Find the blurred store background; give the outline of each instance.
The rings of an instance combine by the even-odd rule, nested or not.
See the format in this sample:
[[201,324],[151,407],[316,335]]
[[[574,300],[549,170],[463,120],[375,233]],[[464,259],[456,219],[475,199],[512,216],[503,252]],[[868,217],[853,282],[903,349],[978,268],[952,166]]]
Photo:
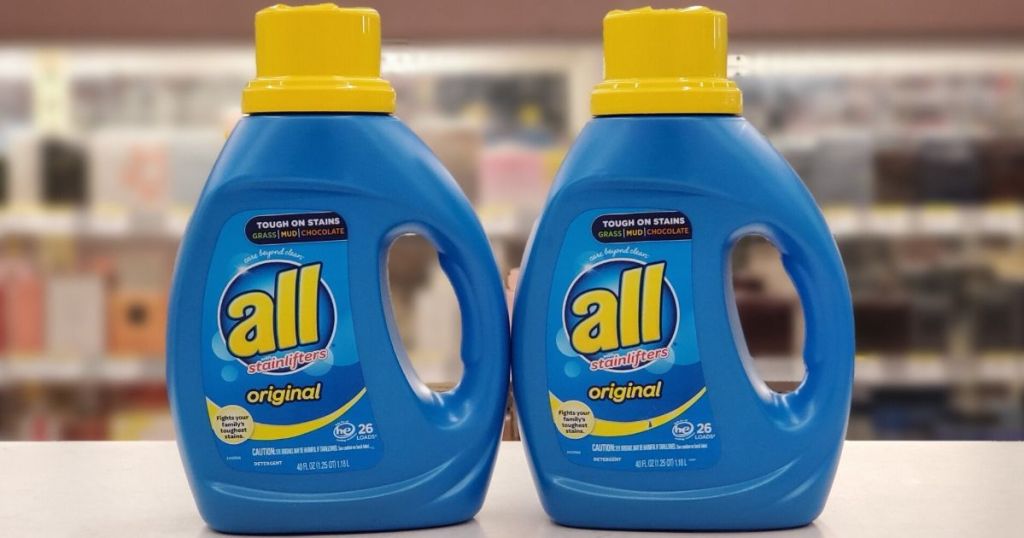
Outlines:
[[[822,204],[845,259],[854,296],[859,350],[850,439],[1024,439],[1024,12],[1015,1],[979,0],[966,7],[949,0],[923,4],[906,0],[835,3],[785,0],[776,2],[721,1],[711,5],[729,12],[733,39],[730,70],[744,91],[746,115],[790,161]],[[239,112],[239,91],[253,74],[251,19],[261,1],[83,2],[42,0],[6,10],[0,21],[0,439],[148,439],[173,437],[164,389],[163,360],[166,295],[176,247],[206,175]],[[503,272],[513,279],[530,230],[562,156],[588,117],[589,91],[601,75],[600,20],[606,9],[643,5],[632,1],[417,2],[390,0],[364,2],[381,10],[386,44],[383,70],[399,91],[398,113],[440,156],[473,201],[489,234]],[[422,378],[439,388],[458,380],[459,308],[427,242],[404,237],[393,247],[390,263],[392,301],[405,343]],[[802,317],[797,299],[772,247],[763,241],[744,240],[732,254],[742,323],[761,373],[778,391],[794,388],[801,378]]]

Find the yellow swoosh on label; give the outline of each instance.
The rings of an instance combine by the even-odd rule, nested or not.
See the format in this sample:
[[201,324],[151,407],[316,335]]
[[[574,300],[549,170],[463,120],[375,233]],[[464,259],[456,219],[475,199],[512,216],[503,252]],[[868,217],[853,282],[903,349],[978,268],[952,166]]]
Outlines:
[[[606,420],[595,417],[595,425],[590,435],[602,437],[613,437],[630,435],[646,431],[660,426],[674,419],[684,413],[706,394],[707,388],[703,387],[688,400],[680,406],[664,414],[647,419],[626,422]],[[553,415],[562,402],[549,390],[549,400]]]
[[[309,433],[335,421],[343,415],[365,395],[366,391],[365,387],[350,400],[336,410],[324,416],[305,422],[293,424],[279,425],[254,422],[253,434],[250,439],[260,441],[272,441],[293,438]],[[221,408],[207,397],[208,412],[212,425],[215,416]]]

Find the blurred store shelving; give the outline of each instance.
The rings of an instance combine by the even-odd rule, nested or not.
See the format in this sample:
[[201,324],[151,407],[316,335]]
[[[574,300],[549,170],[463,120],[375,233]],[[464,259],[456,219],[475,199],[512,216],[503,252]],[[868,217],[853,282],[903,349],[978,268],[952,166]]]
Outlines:
[[[858,44],[823,46],[737,43],[730,67],[745,91],[746,115],[787,156],[821,203],[845,258],[856,305],[858,355],[851,438],[1024,438],[1024,44]],[[252,74],[250,50],[234,46],[0,47],[0,438],[156,438],[172,436],[163,389],[163,331],[167,290],[174,254],[191,209],[226,133],[238,116],[238,92]],[[530,230],[562,155],[588,117],[588,91],[601,75],[600,49],[596,44],[505,45],[387,46],[383,69],[399,91],[399,113],[441,157],[478,208],[505,274],[517,267]],[[389,263],[393,308],[412,360],[423,380],[441,387],[458,379],[459,312],[429,244],[404,237],[394,246]],[[794,387],[804,373],[798,355],[803,331],[799,303],[774,250],[764,241],[744,240],[733,254],[736,296],[750,347],[763,378],[780,391]]]

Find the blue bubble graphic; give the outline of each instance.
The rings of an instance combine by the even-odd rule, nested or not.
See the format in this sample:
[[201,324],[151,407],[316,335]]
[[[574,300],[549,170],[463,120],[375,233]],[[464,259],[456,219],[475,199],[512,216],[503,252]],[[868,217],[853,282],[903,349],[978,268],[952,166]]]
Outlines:
[[567,376],[571,378],[575,378],[579,376],[582,372],[582,366],[579,359],[567,361],[564,367],[564,371]]
[[568,339],[568,337],[563,329],[559,329],[556,334],[555,341],[557,349],[563,354],[570,357],[577,357],[576,353],[572,348]]
[[221,376],[224,381],[229,382],[233,382],[238,379],[239,373],[239,368],[234,365],[225,365],[221,371]]
[[213,352],[215,356],[222,360],[229,361],[234,361],[235,359],[228,351],[224,342],[219,333],[213,335],[211,346]]

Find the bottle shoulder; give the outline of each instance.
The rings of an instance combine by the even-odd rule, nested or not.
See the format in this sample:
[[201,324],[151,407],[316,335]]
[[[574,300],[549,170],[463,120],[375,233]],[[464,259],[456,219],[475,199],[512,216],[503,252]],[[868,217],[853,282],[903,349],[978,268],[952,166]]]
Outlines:
[[558,205],[560,201],[581,196],[616,199],[624,194],[661,197],[667,194],[679,194],[726,200],[744,204],[814,204],[803,183],[785,160],[751,124],[740,116],[623,116],[595,118],[584,128],[567,157],[555,181],[549,200],[549,206]]
[[401,121],[391,115],[351,114],[312,114],[308,115],[270,115],[248,116],[240,121],[228,139],[210,175],[204,197],[218,197],[256,188],[274,191],[300,189],[399,199],[421,197],[434,198],[461,195],[450,175],[429,148]]

